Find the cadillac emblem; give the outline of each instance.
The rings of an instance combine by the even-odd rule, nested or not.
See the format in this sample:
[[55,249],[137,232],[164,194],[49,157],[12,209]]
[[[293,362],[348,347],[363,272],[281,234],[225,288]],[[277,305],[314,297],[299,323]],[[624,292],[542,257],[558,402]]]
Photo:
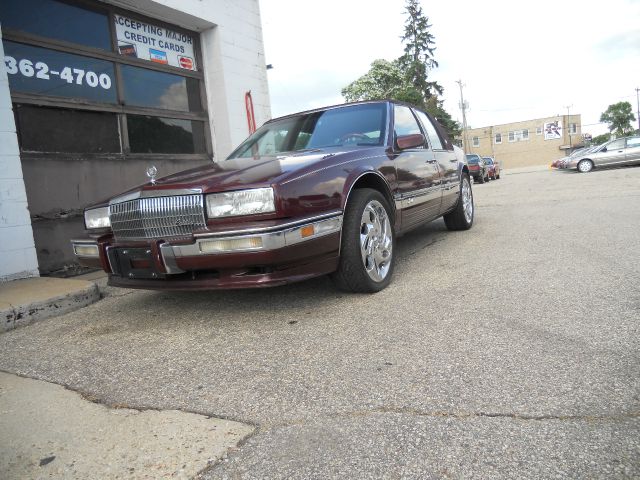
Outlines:
[[150,178],[151,184],[155,184],[156,180],[155,179],[156,176],[158,171],[156,167],[154,166],[152,166],[146,169],[146,175]]

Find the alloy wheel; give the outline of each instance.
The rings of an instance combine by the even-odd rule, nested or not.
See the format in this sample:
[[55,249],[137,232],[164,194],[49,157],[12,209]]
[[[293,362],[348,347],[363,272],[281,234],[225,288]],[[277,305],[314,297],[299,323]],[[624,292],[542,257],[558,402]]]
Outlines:
[[390,220],[386,211],[382,204],[376,200],[372,200],[367,203],[362,214],[360,230],[360,247],[362,259],[365,269],[370,278],[376,282],[380,282],[384,280],[389,272],[391,261],[393,245],[393,239]]

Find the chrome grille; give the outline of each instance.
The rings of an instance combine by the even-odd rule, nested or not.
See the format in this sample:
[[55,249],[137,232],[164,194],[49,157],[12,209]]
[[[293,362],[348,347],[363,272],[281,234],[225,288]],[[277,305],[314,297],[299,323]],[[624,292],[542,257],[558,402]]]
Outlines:
[[130,239],[141,239],[189,236],[195,229],[205,228],[205,221],[202,195],[181,195],[177,196],[171,196],[147,198],[140,198],[110,205],[110,217],[111,227],[117,240]]

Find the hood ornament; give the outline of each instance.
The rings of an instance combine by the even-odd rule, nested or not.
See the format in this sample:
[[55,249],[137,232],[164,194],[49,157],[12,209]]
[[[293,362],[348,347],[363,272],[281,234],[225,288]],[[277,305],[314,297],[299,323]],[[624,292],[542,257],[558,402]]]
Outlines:
[[156,178],[155,178],[158,172],[156,166],[152,165],[151,167],[147,168],[146,173],[146,174],[150,179],[152,185],[156,183]]

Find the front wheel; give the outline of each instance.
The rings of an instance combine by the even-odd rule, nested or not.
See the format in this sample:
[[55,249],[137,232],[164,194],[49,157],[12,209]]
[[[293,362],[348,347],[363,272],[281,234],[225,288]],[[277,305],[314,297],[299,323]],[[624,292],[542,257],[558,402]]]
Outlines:
[[454,210],[444,215],[443,219],[447,228],[452,231],[461,230],[469,230],[473,224],[474,216],[474,208],[473,195],[469,178],[466,174],[463,174],[461,181],[461,185],[458,202]]
[[338,268],[331,276],[337,287],[344,291],[368,293],[378,292],[386,287],[390,283],[395,261],[393,253],[395,238],[390,206],[382,194],[372,189],[357,189],[352,192],[345,210],[342,231],[341,250]]
[[577,168],[579,172],[584,173],[590,172],[593,168],[593,164],[591,160],[582,160],[578,163]]

